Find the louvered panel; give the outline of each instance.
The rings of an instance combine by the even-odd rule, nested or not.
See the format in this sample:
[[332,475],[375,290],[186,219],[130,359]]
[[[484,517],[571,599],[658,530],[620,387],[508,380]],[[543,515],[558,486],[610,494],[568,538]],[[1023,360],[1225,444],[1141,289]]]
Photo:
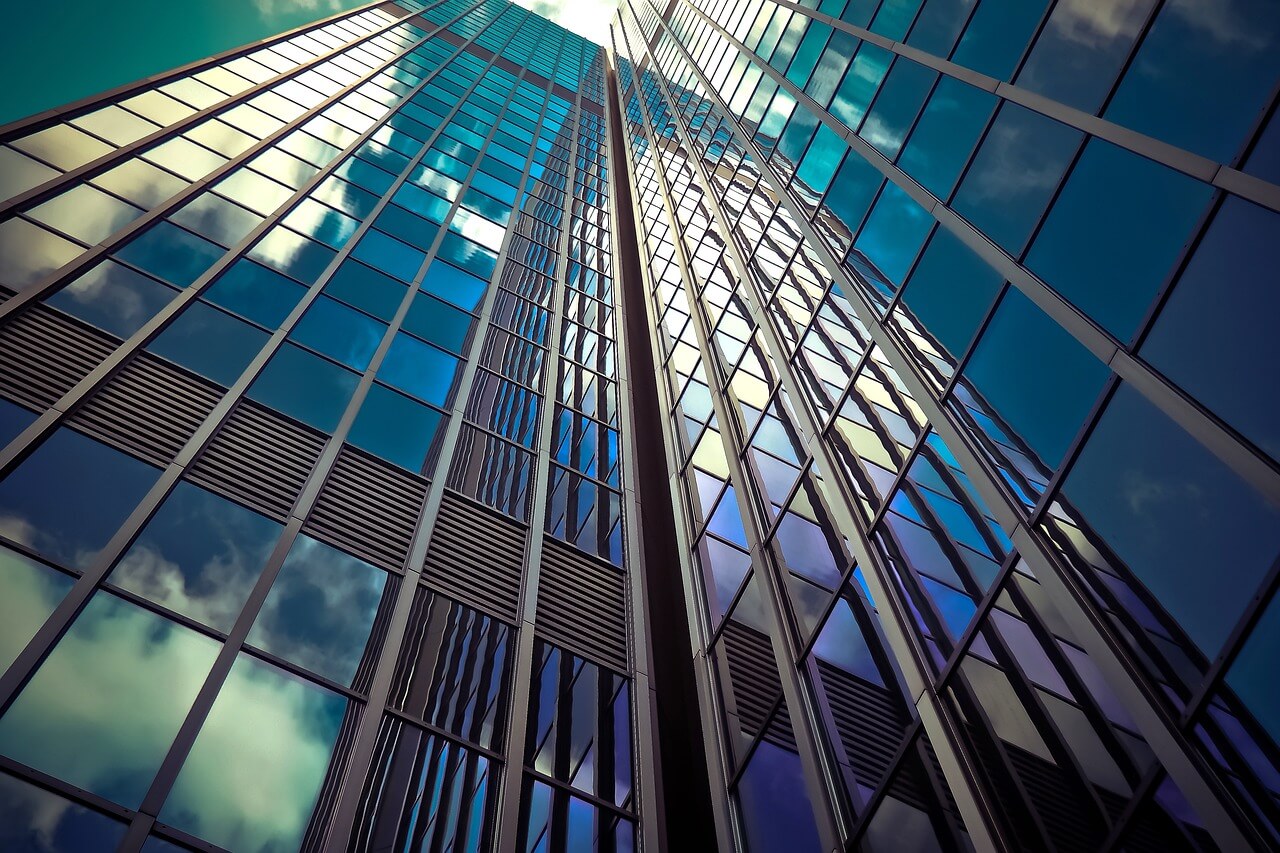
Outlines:
[[216,405],[222,393],[217,387],[196,378],[144,352],[140,353],[93,395],[75,412],[70,421],[77,428],[110,444],[130,451],[158,465],[165,465],[171,461]]
[[1107,831],[1095,809],[1079,786],[1071,781],[1064,770],[1036,755],[1007,742],[1005,748],[1010,761],[1058,850],[1085,853],[1099,849]]
[[50,309],[37,305],[18,315],[0,329],[0,394],[39,411],[47,409],[110,355],[118,345],[118,340],[75,322]]
[[[860,783],[874,789],[883,781],[901,744],[907,721],[886,689],[867,682],[819,658],[817,664],[838,734]],[[915,789],[915,774],[906,774],[912,778],[900,780],[902,790],[895,793],[901,798],[919,805],[920,794]]]
[[545,542],[538,587],[537,625],[539,634],[558,644],[623,673],[628,672],[626,615],[625,575],[617,569],[570,548],[548,537]]
[[768,636],[735,620],[725,623],[721,641],[731,681],[735,706],[742,731],[753,736],[759,734],[765,726],[768,714],[781,693],[780,681]]
[[427,481],[348,446],[343,448],[327,478],[303,531],[383,568],[397,570],[403,568],[426,495]]
[[278,520],[285,520],[297,498],[324,444],[322,435],[299,425],[251,401],[243,400],[237,407],[202,454],[188,476],[191,480],[212,490],[234,498]]
[[446,491],[443,497],[432,534],[423,575],[428,585],[484,612],[508,621],[516,621],[523,573],[526,528],[458,495]]

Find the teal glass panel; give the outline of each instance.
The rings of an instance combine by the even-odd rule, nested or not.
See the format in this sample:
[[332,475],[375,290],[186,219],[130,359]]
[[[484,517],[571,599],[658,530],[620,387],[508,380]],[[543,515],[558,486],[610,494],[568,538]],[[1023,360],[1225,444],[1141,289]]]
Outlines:
[[902,301],[919,323],[957,359],[965,353],[1003,282],[1003,278],[947,229],[937,228],[906,285]]
[[943,58],[948,57],[966,23],[977,0],[927,0],[916,19],[906,41],[911,46]]
[[402,324],[402,329],[461,356],[473,320],[472,316],[426,293],[418,291]]
[[1275,252],[1280,243],[1280,214],[1228,195],[1202,239],[1161,312],[1139,354],[1274,458],[1280,460],[1280,414],[1273,391],[1280,386],[1280,363],[1275,354],[1275,318],[1280,315],[1280,288],[1276,287]]
[[496,266],[496,253],[472,241],[452,233],[447,233],[441,243],[438,254],[438,258],[460,266],[475,276],[487,280],[492,276]]
[[858,128],[883,80],[893,59],[893,54],[875,45],[864,43],[859,49],[829,107],[830,112],[847,126],[854,130]]
[[981,0],[962,36],[953,56],[952,61],[1000,80],[1008,80],[1014,71],[1041,19],[1047,4],[1046,0]]
[[1016,435],[1022,439],[1049,469],[1056,468],[1085,419],[1111,371],[1017,290],[1009,289],[1002,300],[962,373]]
[[225,249],[168,222],[157,223],[115,253],[118,257],[164,280],[181,287],[192,284],[224,254]]
[[370,389],[348,436],[348,442],[415,473],[421,472],[443,417],[441,413],[375,382]]
[[375,227],[400,240],[425,251],[430,248],[439,230],[437,225],[397,205],[392,204],[386,206],[374,222]]
[[937,72],[899,56],[894,63],[858,134],[892,161],[896,157],[915,119],[939,76]]
[[242,653],[237,659],[209,713],[161,811],[160,820],[228,850],[262,853],[299,849],[327,769],[347,703],[342,697]]
[[267,333],[202,302],[193,302],[146,348],[151,352],[170,360],[224,386],[232,385],[269,339]]
[[448,200],[415,185],[406,183],[400,187],[391,198],[395,203],[427,219],[437,223],[442,223],[447,216],[452,204]]
[[1082,137],[1080,132],[1006,101],[1001,108],[958,189],[952,207],[1012,255],[1019,255],[1073,157]]
[[10,549],[0,547],[0,586],[5,592],[0,598],[0,672],[7,670],[75,583],[73,578]]
[[378,372],[378,377],[385,382],[434,405],[443,406],[447,404],[452,392],[459,363],[458,359],[436,348],[421,342],[411,336],[400,332],[395,338]]
[[1105,142],[1091,140],[1050,211],[1027,256],[1027,267],[1123,341],[1131,338],[1209,200],[1211,187]]
[[481,301],[488,286],[488,281],[450,264],[437,261],[429,267],[420,288],[467,311],[474,311]]
[[996,96],[944,75],[939,81],[898,160],[898,165],[925,188],[944,201],[948,198],[969,158],[997,103]]
[[103,260],[48,297],[46,303],[105,331],[127,339],[160,311],[177,294],[174,289],[111,260]]
[[796,176],[814,193],[820,195],[825,192],[830,185],[847,147],[843,140],[826,125],[818,126],[812,142],[800,163]]
[[426,256],[423,252],[376,230],[369,230],[360,240],[352,254],[358,259],[403,281],[412,283]]
[[187,482],[179,483],[109,575],[109,582],[222,632],[229,632],[281,533],[280,524]]
[[86,570],[158,478],[159,470],[64,427],[56,431],[0,483],[0,534],[71,568]]
[[924,242],[935,220],[930,214],[895,184],[887,183],[855,242],[855,250],[861,252],[889,282],[896,286],[901,283]]
[[855,55],[859,42],[857,38],[841,30],[835,30],[808,83],[804,88],[807,93],[819,104],[825,107],[829,105],[850,63],[850,57]]
[[335,253],[327,247],[303,237],[281,226],[277,226],[270,231],[249,251],[249,256],[266,264],[305,284],[311,284],[317,279],[332,260]]
[[138,807],[212,665],[219,643],[103,591],[95,594],[0,720],[0,753],[126,807]]
[[1268,0],[1219,0],[1210,4],[1192,0],[1172,0],[1162,7],[1103,114],[1110,120],[1220,162],[1231,162],[1274,88],[1280,67],[1280,5]]
[[335,682],[349,686],[361,661],[387,580],[386,572],[304,535],[299,535],[283,563],[248,637],[250,644]]
[[363,371],[368,365],[386,331],[387,326],[328,297],[320,296],[313,303],[289,335],[289,339],[330,357],[357,371]]
[[[1068,499],[1209,658],[1217,653],[1280,552],[1280,511],[1134,390],[1121,385],[1062,486]],[[1206,583],[1206,567],[1213,572],[1213,582]]]
[[847,229],[838,234],[836,241],[847,247],[865,217],[885,180],[881,173],[856,151],[850,150],[833,180],[831,190],[823,201],[830,213]]
[[119,847],[127,825],[35,785],[0,772],[0,849],[10,853],[112,853]]
[[404,298],[406,287],[404,283],[357,262],[349,260],[342,264],[325,285],[324,293],[389,322],[394,316]]
[[871,23],[870,30],[895,41],[901,40],[906,34],[923,0],[884,0]]
[[1280,598],[1273,597],[1246,640],[1245,644],[1226,676],[1226,682],[1275,742],[1280,740],[1280,684],[1275,671],[1276,650],[1280,648]]
[[291,279],[250,260],[241,259],[226,270],[202,296],[203,300],[222,307],[266,328],[274,330],[281,324],[306,293],[306,289]]
[[282,221],[296,231],[336,249],[343,247],[359,225],[358,221],[328,206],[311,199],[303,199]]
[[335,428],[359,380],[358,376],[350,371],[290,344],[284,344],[270,361],[248,391],[248,396],[322,431],[330,432]]

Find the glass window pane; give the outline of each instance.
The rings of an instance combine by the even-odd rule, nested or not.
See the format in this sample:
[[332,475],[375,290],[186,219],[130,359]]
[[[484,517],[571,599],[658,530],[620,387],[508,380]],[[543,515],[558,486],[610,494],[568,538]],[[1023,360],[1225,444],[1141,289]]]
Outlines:
[[387,330],[385,325],[330,298],[321,295],[310,307],[290,334],[290,339],[337,360],[358,371],[364,371]]
[[361,239],[353,252],[353,256],[395,277],[407,282],[412,282],[425,259],[425,253],[376,230],[370,230]]
[[185,481],[175,488],[109,576],[110,582],[223,632],[230,630],[281,533],[281,525]]
[[84,251],[83,247],[22,219],[14,218],[0,224],[0,284],[16,291],[22,291],[77,257]]
[[395,338],[378,372],[379,379],[427,402],[442,407],[446,405],[452,392],[459,362],[457,358],[403,333],[399,333]]
[[239,242],[262,222],[262,217],[215,194],[206,192],[199,195],[170,216],[170,220],[229,248]]
[[1002,284],[1002,277],[948,230],[937,228],[907,284],[902,301],[914,316],[954,357],[959,358],[966,350]]
[[269,339],[266,333],[217,309],[197,301],[185,309],[147,348],[152,353],[159,355],[227,387],[231,386]]
[[420,291],[416,295],[403,321],[402,329],[458,354],[462,354],[465,341],[473,320],[472,316],[426,293]]
[[311,237],[334,248],[341,248],[355,231],[359,223],[354,219],[312,199],[305,199],[284,218],[283,222],[298,232]]
[[1090,141],[1054,204],[1027,257],[1027,265],[1043,279],[1123,341],[1129,340],[1170,270],[1211,195],[1210,186],[1104,142]]
[[406,285],[365,265],[350,260],[343,263],[325,285],[324,293],[388,321],[394,316],[404,298]]
[[322,783],[347,704],[342,697],[243,654],[235,662],[162,809],[160,820],[230,850],[252,853],[298,849]]
[[6,200],[35,187],[57,176],[57,171],[9,148],[0,147],[0,197]]
[[996,105],[997,99],[994,95],[944,75],[934,90],[898,161],[898,165],[929,191],[943,200],[947,199]]
[[892,67],[859,134],[891,160],[897,156],[905,137],[939,75],[933,70],[899,56]]
[[325,432],[331,432],[336,426],[359,380],[358,376],[350,371],[290,344],[284,344],[270,361],[248,391],[250,397]]
[[161,221],[116,252],[117,256],[140,268],[180,287],[190,285],[226,252],[224,248],[199,237],[166,221]]
[[973,14],[951,60],[1001,80],[1009,79],[1026,48],[1028,42],[1039,23],[1047,4],[1046,0],[982,0]]
[[335,253],[327,247],[303,237],[278,225],[253,247],[248,255],[306,284],[314,283],[332,260]]
[[0,673],[8,669],[71,588],[74,582],[71,577],[7,548],[0,548],[0,586],[5,592],[0,598]]
[[173,299],[177,291],[151,278],[110,260],[104,260],[45,299],[47,304],[122,338],[128,338],[154,316]]
[[124,163],[92,179],[92,183],[146,209],[150,209],[173,196],[188,186],[186,181],[144,161],[134,160]]
[[483,297],[489,282],[447,263],[435,262],[429,267],[420,288],[468,311],[474,311]]
[[37,417],[36,413],[5,399],[0,398],[0,448],[5,446],[33,423]]
[[285,560],[248,637],[248,643],[338,683],[349,685],[354,678],[364,653],[387,579],[386,572],[304,535],[299,535]]
[[[1217,653],[1280,551],[1280,511],[1251,489],[1213,455],[1128,386],[1121,386],[1086,444],[1063,486],[1066,496],[1210,659]],[[1205,583],[1205,571],[1213,572],[1214,583]]]
[[90,245],[96,244],[142,215],[143,211],[121,201],[86,184],[81,184],[33,208],[28,214],[32,218],[65,234]]
[[96,593],[0,720],[0,753],[129,808],[138,807],[215,659],[219,643],[105,592]]
[[916,257],[934,222],[933,217],[895,184],[888,183],[872,210],[855,243],[855,249],[867,258],[884,279],[896,286],[902,282]]
[[157,469],[66,428],[60,428],[0,483],[0,534],[72,568],[86,570],[159,476]]
[[1140,355],[1198,398],[1274,458],[1280,459],[1280,413],[1273,391],[1280,387],[1280,364],[1274,349],[1276,316],[1280,316],[1280,288],[1276,287],[1275,252],[1280,243],[1280,215],[1229,195],[1209,227],[1155,323]]
[[781,853],[788,851],[821,849],[813,811],[806,790],[804,777],[799,755],[767,740],[760,740],[738,782],[737,793],[744,833],[750,842],[750,850],[762,853]]
[[1275,654],[1280,645],[1280,598],[1273,597],[1250,634],[1239,655],[1228,671],[1225,682],[1246,705],[1253,715],[1274,740],[1280,741],[1280,685],[1275,676]]
[[226,270],[202,296],[204,300],[224,308],[269,329],[277,329],[306,293],[306,289],[290,279],[247,259],[241,259]]
[[373,384],[347,438],[352,444],[417,473],[421,471],[443,417],[441,413],[379,384]]
[[125,824],[59,796],[45,789],[6,774],[0,774],[0,848],[10,853],[113,853],[118,847],[127,828]]

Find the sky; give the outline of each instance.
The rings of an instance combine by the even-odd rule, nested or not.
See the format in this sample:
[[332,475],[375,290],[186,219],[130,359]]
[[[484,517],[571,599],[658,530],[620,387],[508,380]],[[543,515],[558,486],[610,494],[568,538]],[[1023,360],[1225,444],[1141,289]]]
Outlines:
[[[0,125],[231,49],[364,4],[366,0],[69,0],[23,3],[22,21],[10,21],[0,31],[0,79],[18,83],[5,86],[0,97]],[[618,0],[515,0],[522,5],[594,41],[604,44]]]

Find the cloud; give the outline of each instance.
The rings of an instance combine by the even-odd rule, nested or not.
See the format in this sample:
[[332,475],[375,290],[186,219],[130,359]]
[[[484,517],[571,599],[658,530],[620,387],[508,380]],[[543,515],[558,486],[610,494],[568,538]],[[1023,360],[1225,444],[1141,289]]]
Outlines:
[[617,0],[513,0],[516,4],[552,21],[569,30],[599,44],[609,44],[609,25],[618,7]]
[[315,11],[320,13],[317,18],[322,17],[342,11],[346,6],[340,0],[253,0],[253,4],[262,18],[270,20],[279,15],[297,11]]

